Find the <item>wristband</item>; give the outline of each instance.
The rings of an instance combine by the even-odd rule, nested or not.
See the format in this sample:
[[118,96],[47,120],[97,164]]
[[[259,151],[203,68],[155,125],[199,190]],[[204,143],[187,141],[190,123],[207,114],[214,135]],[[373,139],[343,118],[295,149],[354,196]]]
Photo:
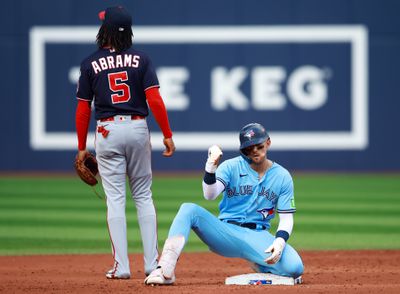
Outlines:
[[211,185],[215,183],[216,183],[216,177],[215,173],[210,173],[206,171],[204,175],[204,182],[209,185]]
[[285,240],[286,243],[289,238],[289,234],[288,232],[283,230],[279,230],[278,232],[277,230],[275,237],[277,238],[279,237]]

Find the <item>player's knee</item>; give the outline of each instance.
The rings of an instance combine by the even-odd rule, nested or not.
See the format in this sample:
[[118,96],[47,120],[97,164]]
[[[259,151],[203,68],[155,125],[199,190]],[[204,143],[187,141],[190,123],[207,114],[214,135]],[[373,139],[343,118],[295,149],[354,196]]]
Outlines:
[[288,275],[292,276],[292,277],[296,278],[302,275],[304,271],[304,266],[301,260],[298,260],[298,261],[291,263],[287,268]]
[[184,203],[182,204],[181,204],[180,208],[177,214],[177,217],[180,219],[185,219],[188,221],[190,220],[191,224],[196,218],[196,216],[198,216],[200,212],[201,207],[199,205],[192,203]]
[[197,210],[199,206],[197,204],[191,203],[185,203],[181,204],[181,205],[178,213],[185,214],[192,214]]

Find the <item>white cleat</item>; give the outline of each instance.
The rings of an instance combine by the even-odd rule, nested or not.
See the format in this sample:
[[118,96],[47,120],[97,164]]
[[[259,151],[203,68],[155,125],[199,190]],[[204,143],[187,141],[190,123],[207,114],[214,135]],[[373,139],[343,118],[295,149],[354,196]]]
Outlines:
[[175,275],[173,274],[171,278],[166,278],[164,275],[161,267],[160,267],[156,269],[144,280],[144,283],[147,285],[172,285],[175,281]]
[[109,279],[130,279],[130,273],[120,273],[114,269],[110,269],[106,274],[106,278]]

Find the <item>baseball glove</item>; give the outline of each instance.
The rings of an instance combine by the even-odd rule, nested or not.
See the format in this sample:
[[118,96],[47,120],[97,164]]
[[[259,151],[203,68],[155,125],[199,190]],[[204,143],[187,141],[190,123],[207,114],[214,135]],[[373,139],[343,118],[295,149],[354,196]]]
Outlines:
[[87,184],[91,186],[95,186],[98,182],[96,178],[96,176],[98,173],[98,166],[97,161],[95,157],[92,153],[88,152],[87,152],[85,157],[84,160],[79,160],[77,156],[74,163],[74,165],[75,169],[79,177]]

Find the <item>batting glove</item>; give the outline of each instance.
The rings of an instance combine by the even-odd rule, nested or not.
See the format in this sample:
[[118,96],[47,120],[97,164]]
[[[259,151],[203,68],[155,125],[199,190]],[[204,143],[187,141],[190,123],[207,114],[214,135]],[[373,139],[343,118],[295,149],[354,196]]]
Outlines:
[[271,253],[271,255],[264,261],[268,264],[273,264],[277,263],[280,259],[284,248],[286,244],[285,240],[283,238],[279,237],[275,239],[271,246],[266,249],[265,252],[266,253]]
[[223,154],[223,153],[220,147],[216,145],[212,145],[208,150],[208,158],[205,167],[206,172],[211,173],[215,173],[216,170],[218,166],[219,161]]

